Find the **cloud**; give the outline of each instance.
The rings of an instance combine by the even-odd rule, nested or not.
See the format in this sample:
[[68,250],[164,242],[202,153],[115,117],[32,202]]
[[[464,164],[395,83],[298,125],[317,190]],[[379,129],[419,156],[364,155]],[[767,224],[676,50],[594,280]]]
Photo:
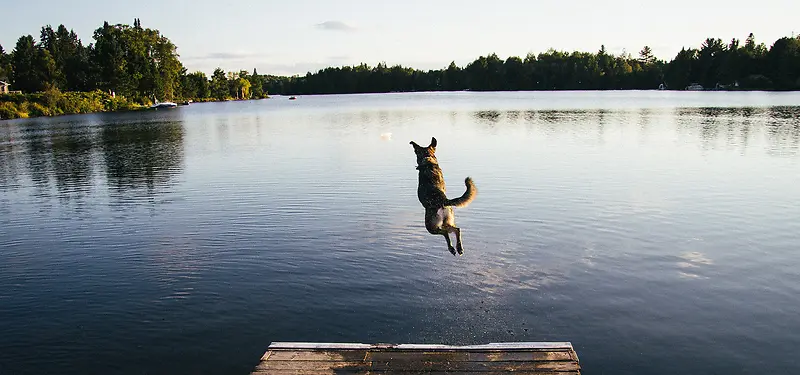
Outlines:
[[266,57],[268,54],[249,52],[212,52],[207,54],[195,56],[190,56],[183,59],[188,60],[199,61],[206,60],[239,60],[255,58]]
[[356,28],[345,23],[340,21],[327,21],[315,25],[318,29],[333,31],[355,31]]

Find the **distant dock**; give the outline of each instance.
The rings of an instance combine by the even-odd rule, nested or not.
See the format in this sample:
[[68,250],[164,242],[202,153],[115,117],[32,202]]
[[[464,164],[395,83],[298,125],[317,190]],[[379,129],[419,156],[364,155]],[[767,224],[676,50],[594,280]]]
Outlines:
[[251,375],[320,375],[324,374],[347,375],[410,374],[495,375],[511,373],[525,375],[580,375],[580,367],[577,355],[570,342],[518,342],[463,346],[407,344],[365,344],[276,342],[270,345]]

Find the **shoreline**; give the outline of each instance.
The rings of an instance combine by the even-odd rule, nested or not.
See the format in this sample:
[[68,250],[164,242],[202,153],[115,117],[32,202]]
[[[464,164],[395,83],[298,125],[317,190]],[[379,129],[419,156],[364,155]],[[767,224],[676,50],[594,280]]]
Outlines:
[[[0,94],[0,121],[48,117],[56,117],[72,115],[92,114],[157,110],[146,104],[141,104],[129,101],[122,97],[116,97],[104,92],[97,91],[91,92],[67,92],[63,93],[57,91],[53,92],[41,92],[30,94]],[[268,99],[269,96],[263,98],[214,100],[200,99],[185,99],[177,100],[176,103],[184,103],[189,100],[191,104],[215,102],[242,101]],[[188,104],[178,104],[179,108]]]
[[[513,92],[522,93],[571,92],[663,92],[676,93],[680,92],[693,93],[703,92],[752,93],[783,93],[796,92],[800,90],[754,90],[746,89],[724,90],[715,89],[699,90],[691,90],[627,89],[605,90],[601,89],[575,90],[559,89],[555,90],[460,90],[450,91],[444,90],[432,91],[428,90],[406,91],[376,92],[321,93],[289,94],[276,94],[275,96],[284,97],[297,96],[358,95],[383,94],[443,93],[509,93]],[[48,114],[38,114],[25,113],[21,116],[15,117],[4,117],[3,105],[13,101],[3,100],[15,95],[28,96],[36,96],[43,95],[43,92],[34,94],[0,94],[0,121],[49,117],[56,117],[73,115],[130,112],[157,110],[149,106],[136,103],[130,103],[126,106],[119,108],[105,109],[89,111],[79,111]],[[274,95],[262,98],[213,100],[203,99],[189,99],[191,104],[178,104],[178,107],[196,104],[251,101],[267,99],[273,99]],[[23,105],[32,106],[35,100],[26,100]],[[93,92],[78,92],[69,94],[89,95]],[[185,103],[187,100],[179,100],[175,103]]]

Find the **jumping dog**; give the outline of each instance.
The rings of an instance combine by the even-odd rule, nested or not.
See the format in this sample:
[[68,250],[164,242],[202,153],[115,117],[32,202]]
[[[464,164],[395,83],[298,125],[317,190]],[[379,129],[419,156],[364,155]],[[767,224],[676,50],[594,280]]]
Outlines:
[[[461,232],[460,228],[456,227],[453,207],[465,207],[475,199],[477,192],[475,185],[470,177],[465,178],[466,191],[462,196],[454,199],[448,199],[445,193],[445,184],[442,171],[435,156],[437,140],[433,137],[429,146],[423,148],[413,141],[409,142],[414,148],[417,160],[417,168],[419,172],[418,197],[425,210],[425,226],[429,233],[443,235],[446,239],[448,250],[454,255],[458,254],[463,255]],[[456,233],[456,248],[452,246],[449,233]]]

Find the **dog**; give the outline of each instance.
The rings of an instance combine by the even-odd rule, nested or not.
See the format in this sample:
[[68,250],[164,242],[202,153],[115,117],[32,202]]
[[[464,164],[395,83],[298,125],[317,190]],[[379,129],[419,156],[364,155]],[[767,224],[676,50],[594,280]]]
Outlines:
[[[475,199],[477,190],[470,176],[465,179],[466,191],[462,196],[454,199],[448,199],[445,193],[445,184],[442,172],[435,154],[437,141],[433,136],[430,145],[423,148],[413,141],[410,142],[414,149],[417,161],[417,168],[419,172],[418,195],[419,201],[425,209],[425,226],[429,233],[443,235],[446,239],[448,249],[455,257],[456,253],[463,256],[461,229],[455,226],[454,207],[465,207]],[[456,233],[456,248],[452,246],[449,233]]]

